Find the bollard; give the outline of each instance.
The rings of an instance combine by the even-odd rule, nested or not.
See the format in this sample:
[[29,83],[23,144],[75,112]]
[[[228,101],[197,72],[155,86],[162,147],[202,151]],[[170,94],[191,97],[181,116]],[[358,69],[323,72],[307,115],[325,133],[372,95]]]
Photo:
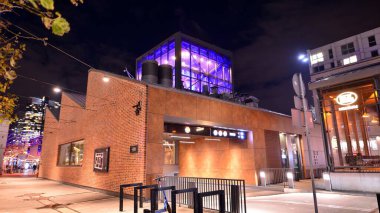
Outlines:
[[231,213],[240,213],[240,204],[239,200],[240,194],[240,190],[238,185],[231,185],[231,196],[230,200],[231,204]]
[[260,171],[260,173],[259,173],[261,185],[265,187],[266,185],[266,173],[264,171]]
[[329,173],[328,172],[324,172],[323,174],[323,178],[324,182],[325,190],[332,191],[331,178]]
[[380,210],[380,194],[378,193],[377,195],[376,193],[378,205],[378,209]]
[[293,172],[287,172],[286,175],[288,182],[288,187],[290,188],[294,188],[295,186],[294,181],[294,177]]

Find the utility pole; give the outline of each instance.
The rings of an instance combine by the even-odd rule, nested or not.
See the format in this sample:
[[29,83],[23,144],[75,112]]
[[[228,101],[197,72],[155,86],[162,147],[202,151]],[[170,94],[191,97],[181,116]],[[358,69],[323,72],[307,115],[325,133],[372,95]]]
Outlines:
[[294,90],[297,96],[301,99],[302,103],[302,110],[304,118],[305,129],[306,139],[308,151],[309,164],[311,183],[312,181],[312,188],[314,205],[315,213],[318,213],[318,209],[316,193],[315,187],[314,170],[312,156],[312,152],[310,143],[310,139],[309,134],[310,136],[310,130],[308,118],[308,109],[306,97],[305,98],[306,92],[304,82],[303,82],[301,73],[297,73],[293,75],[293,77],[292,81]]

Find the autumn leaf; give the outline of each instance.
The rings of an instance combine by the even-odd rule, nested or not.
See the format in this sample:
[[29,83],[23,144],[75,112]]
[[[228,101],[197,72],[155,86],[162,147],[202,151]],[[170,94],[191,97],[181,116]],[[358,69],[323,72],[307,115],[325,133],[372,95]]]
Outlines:
[[50,10],[54,10],[54,0],[40,0],[41,7],[42,5],[45,9]]
[[66,19],[61,17],[55,18],[52,24],[52,30],[53,34],[60,36],[62,36],[70,31],[70,26]]
[[50,29],[52,25],[53,19],[46,17],[42,17],[42,21],[44,25],[47,29]]

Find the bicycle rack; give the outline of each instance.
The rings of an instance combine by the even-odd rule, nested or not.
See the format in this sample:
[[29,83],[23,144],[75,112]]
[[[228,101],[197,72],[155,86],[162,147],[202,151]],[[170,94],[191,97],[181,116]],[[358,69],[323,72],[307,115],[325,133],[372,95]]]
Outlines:
[[198,207],[197,213],[203,213],[203,197],[211,196],[216,195],[218,195],[219,201],[219,213],[225,213],[225,191],[223,190],[219,190],[215,191],[212,191],[200,193],[198,193],[197,198],[197,209]]
[[[140,186],[142,186],[142,183],[134,183],[130,184],[124,184],[120,185],[119,196],[119,211],[123,211],[123,204],[124,194],[124,190],[122,189],[126,188]],[[140,190],[140,205],[142,208],[142,190]],[[136,199],[137,202],[137,194],[134,194],[134,198]]]
[[377,193],[376,196],[377,198],[378,208],[380,211],[380,193]]
[[169,186],[165,187],[155,188],[151,189],[150,199],[151,197],[151,212],[154,213],[158,208],[158,192],[160,191],[171,190],[175,190],[175,186]]
[[172,211],[172,213],[177,213],[176,208],[176,196],[177,194],[186,193],[193,193],[193,205],[194,213],[197,213],[197,209],[196,205],[197,203],[197,199],[198,189],[196,188],[189,188],[187,189],[177,190],[173,190],[171,193]]
[[142,208],[143,207],[142,196],[143,198],[142,194],[142,190],[145,189],[152,189],[150,190],[157,188],[158,188],[158,184],[155,184],[151,185],[144,185],[138,186],[134,188],[134,213],[138,213],[137,196],[137,190],[140,190],[140,208]]

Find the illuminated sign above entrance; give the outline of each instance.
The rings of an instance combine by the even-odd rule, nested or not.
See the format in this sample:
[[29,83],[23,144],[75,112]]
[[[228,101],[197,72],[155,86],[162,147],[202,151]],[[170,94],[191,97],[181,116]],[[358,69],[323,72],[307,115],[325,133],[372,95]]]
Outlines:
[[336,101],[339,105],[343,105],[345,106],[353,104],[357,101],[358,97],[358,95],[356,93],[352,92],[344,92],[342,93],[341,93],[337,96],[335,100],[336,100]]
[[[242,140],[246,140],[247,138],[247,132],[243,130],[239,130],[235,129],[219,127],[201,126],[189,125],[170,123],[165,123],[164,126],[164,130],[166,133],[183,134],[195,135],[206,136],[218,137],[235,139]],[[183,136],[172,136],[175,137],[185,137]]]

